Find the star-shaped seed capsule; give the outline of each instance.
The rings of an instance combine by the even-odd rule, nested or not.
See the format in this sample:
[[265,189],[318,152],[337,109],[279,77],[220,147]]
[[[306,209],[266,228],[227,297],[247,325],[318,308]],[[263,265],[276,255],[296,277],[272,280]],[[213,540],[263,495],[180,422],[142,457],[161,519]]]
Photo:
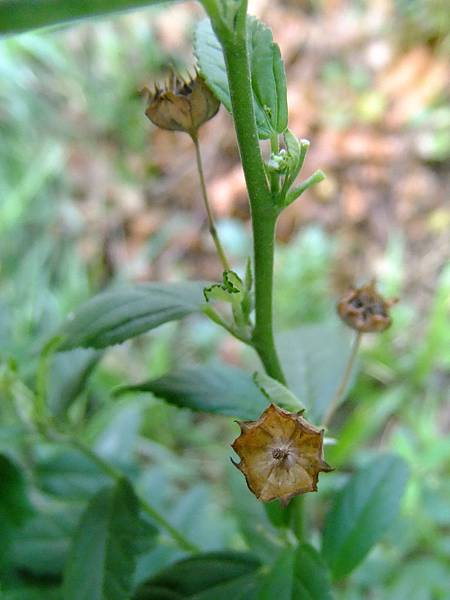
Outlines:
[[231,446],[241,459],[241,463],[232,462],[244,474],[249,488],[258,499],[267,502],[278,498],[284,506],[296,495],[317,490],[319,472],[325,472],[333,470],[323,459],[323,439],[324,431],[313,426],[297,413],[291,413],[271,404],[256,421],[245,421],[239,422],[241,433]]
[[145,86],[142,92],[147,94],[148,102],[146,115],[154,124],[163,129],[175,131],[183,131],[195,137],[201,125],[215,116],[219,109],[220,103],[213,94],[198,74],[186,81],[173,74],[162,88],[155,86],[154,91]]
[[389,313],[390,307],[398,301],[395,299],[387,300],[376,290],[375,283],[373,279],[370,283],[358,288],[353,288],[346,293],[340,300],[337,305],[337,311],[341,319],[352,328],[362,333],[373,332],[381,332],[390,327],[392,321]]

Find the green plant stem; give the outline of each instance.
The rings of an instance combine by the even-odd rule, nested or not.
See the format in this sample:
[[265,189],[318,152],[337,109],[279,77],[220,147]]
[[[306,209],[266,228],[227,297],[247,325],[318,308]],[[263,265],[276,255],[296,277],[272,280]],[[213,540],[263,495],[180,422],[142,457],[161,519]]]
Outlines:
[[[166,531],[178,545],[182,549],[193,554],[201,550],[186,538],[175,528],[141,495],[137,494],[140,505],[143,511],[147,513],[160,528]],[[93,462],[107,475],[117,481],[123,479],[123,474],[117,469],[104,460],[97,454],[78,440],[70,440],[71,445],[77,449]]]
[[199,140],[197,135],[191,135],[195,147],[197,168],[198,170],[203,199],[207,215],[209,231],[212,237],[224,270],[226,271],[230,270],[230,266],[219,238],[213,214],[210,206],[202,163]]
[[334,413],[337,408],[348,385],[354,364],[362,338],[363,333],[358,331],[355,335],[349,357],[342,378],[331,403],[323,420],[323,426],[326,427],[328,426]]
[[273,332],[273,269],[275,229],[278,213],[277,209],[273,204],[271,191],[266,176],[258,139],[253,104],[253,97],[247,47],[246,22],[241,13],[237,22],[239,26],[235,32],[224,33],[222,27],[215,30],[222,44],[227,70],[233,114],[240,154],[248,191],[252,217],[254,257],[255,301],[255,325],[252,338],[253,345],[267,373],[282,383],[286,382],[276,350]]
[[322,170],[317,170],[308,178],[297,187],[289,192],[286,199],[285,205],[287,206],[293,202],[308,189],[314,185],[321,182],[325,179],[325,175]]

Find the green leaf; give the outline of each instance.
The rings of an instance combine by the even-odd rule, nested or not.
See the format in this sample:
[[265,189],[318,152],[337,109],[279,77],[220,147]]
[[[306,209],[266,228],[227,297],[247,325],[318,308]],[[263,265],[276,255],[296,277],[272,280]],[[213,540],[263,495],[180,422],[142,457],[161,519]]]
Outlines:
[[266,117],[269,129],[277,133],[283,133],[287,126],[288,115],[287,98],[286,77],[279,47],[273,40],[271,30],[255,17],[249,17],[248,22],[248,28],[252,85],[254,96],[258,106]]
[[256,372],[253,376],[254,382],[271,403],[272,402],[283,408],[292,412],[304,411],[305,408],[301,401],[285,386],[276,380],[264,373],[260,372]]
[[216,283],[209,286],[204,289],[204,296],[207,301],[222,301],[231,303],[240,302],[245,294],[244,284],[240,278],[235,272],[228,270],[223,273],[223,283]]
[[304,139],[299,140],[288,128],[283,135],[287,153],[288,155],[288,165],[289,163],[288,173],[283,184],[283,192],[286,194],[298,175],[303,165],[309,146],[309,141]]
[[1,484],[0,503],[0,528],[2,542],[0,548],[0,566],[4,563],[8,563],[10,559],[10,547],[15,533],[24,523],[31,513],[31,509],[28,498],[25,479],[19,467],[5,455],[0,455],[0,480]]
[[30,507],[28,499],[25,480],[21,470],[11,459],[4,455],[0,455],[0,480],[1,484],[0,505],[0,519],[6,523],[15,527],[19,527],[26,519],[30,514]]
[[279,336],[279,350],[281,361],[284,367],[289,387],[303,402],[308,412],[308,419],[316,423],[320,423],[339,385],[351,351],[352,332],[341,323],[329,323],[309,324],[284,333]]
[[60,588],[50,587],[45,584],[41,586],[32,586],[20,587],[9,590],[1,591],[1,600],[44,600],[61,600],[62,598]]
[[[281,133],[286,129],[288,116],[287,105],[286,79],[278,45],[273,42],[271,31],[262,23],[253,17],[248,17],[247,27],[255,114],[259,136],[262,140],[270,137],[272,133]],[[225,63],[221,45],[214,32],[209,20],[205,19],[198,24],[195,35],[194,46],[199,68],[208,85],[231,114],[231,101]]]
[[254,596],[257,586],[256,572],[260,566],[259,560],[251,554],[235,552],[211,552],[198,555],[178,562],[154,577],[139,588],[132,600],[231,600],[251,600]]
[[140,543],[139,537],[143,523],[140,518],[138,501],[129,483],[125,480],[121,480],[113,487],[106,487],[93,497],[82,516],[74,538],[65,573],[63,587],[65,600],[121,600],[131,595],[133,574]]
[[199,310],[204,301],[203,294],[204,282],[183,282],[181,283],[154,283],[138,284],[126,288],[105,292],[91,299],[85,304],[64,324],[60,333],[63,338],[58,350],[68,350],[80,347],[101,348],[120,343],[169,321],[176,320]]
[[17,33],[33,29],[66,23],[113,13],[123,11],[145,7],[149,5],[160,3],[160,0],[52,0],[0,0],[0,35]]
[[89,498],[108,482],[108,478],[95,463],[78,450],[57,447],[53,447],[49,453],[39,460],[35,468],[35,477],[38,485],[45,493],[65,501],[85,501]]
[[271,567],[270,572],[264,577],[257,600],[271,600],[275,598],[281,600],[332,600],[331,582],[329,572],[321,557],[313,547],[307,544],[302,544],[294,551],[290,549],[283,552]]
[[119,388],[117,393],[134,392],[150,392],[172,404],[194,410],[236,417],[242,419],[255,419],[259,417],[262,411],[266,409],[268,404],[267,399],[254,383],[251,376],[237,368],[220,363],[199,367],[189,367],[175,371],[157,379],[131,386]]
[[52,358],[48,383],[48,403],[51,413],[55,416],[60,418],[65,414],[68,409],[84,389],[90,375],[100,358],[102,353],[89,349],[78,348],[68,352],[55,354]]
[[0,567],[10,562],[10,548],[16,532],[20,528],[31,513],[31,509],[27,494],[26,483],[21,470],[14,462],[4,455],[0,455],[0,480],[1,484],[0,503],[0,524],[1,538],[2,542],[0,548]]
[[17,570],[26,571],[38,577],[59,576],[63,570],[70,546],[70,538],[78,523],[80,512],[77,505],[58,502],[51,502],[39,507],[39,512],[32,517],[20,531],[20,536],[15,536],[12,549],[12,563]]
[[355,474],[338,494],[333,505],[326,518],[322,543],[322,553],[331,569],[334,579],[341,579],[350,573],[363,559],[372,547],[389,528],[398,514],[401,498],[404,491],[408,475],[408,468],[404,460],[396,456],[386,455],[378,458],[370,465]]
[[227,468],[227,473],[226,486],[229,491],[232,504],[231,507],[232,513],[237,522],[241,534],[251,552],[258,556],[264,562],[272,562],[274,556],[280,552],[283,548],[283,543],[269,520],[265,510],[266,507],[274,505],[274,503],[264,504],[256,499],[254,495],[249,493],[245,480],[242,475],[230,462]]

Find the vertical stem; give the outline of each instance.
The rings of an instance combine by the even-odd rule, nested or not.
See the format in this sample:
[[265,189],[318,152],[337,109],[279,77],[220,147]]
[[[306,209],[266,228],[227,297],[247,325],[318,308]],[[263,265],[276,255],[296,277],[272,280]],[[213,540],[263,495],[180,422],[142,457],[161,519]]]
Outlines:
[[282,383],[286,382],[276,350],[273,332],[273,272],[276,217],[269,213],[262,213],[257,219],[254,214],[253,221],[254,259],[255,279],[255,325],[252,338],[254,346],[268,374]]
[[323,426],[326,427],[329,423],[348,385],[352,370],[360,345],[362,337],[362,332],[358,331],[354,338],[351,351],[346,366],[345,370],[339,385],[336,391],[333,399],[330,404],[327,412],[323,420]]
[[207,214],[209,230],[212,237],[224,270],[226,271],[230,270],[230,266],[220,241],[209,201],[204,175],[201,156],[199,140],[197,135],[191,135],[195,147],[196,155],[196,159],[203,199]]
[[285,379],[276,350],[273,332],[272,298],[273,294],[273,269],[275,229],[278,212],[272,201],[272,194],[266,177],[259,144],[253,105],[253,97],[248,56],[245,20],[242,29],[232,35],[221,35],[222,31],[217,31],[222,44],[227,70],[233,114],[240,154],[248,191],[252,217],[254,256],[255,294],[255,326],[253,334],[253,344],[268,374],[284,384]]

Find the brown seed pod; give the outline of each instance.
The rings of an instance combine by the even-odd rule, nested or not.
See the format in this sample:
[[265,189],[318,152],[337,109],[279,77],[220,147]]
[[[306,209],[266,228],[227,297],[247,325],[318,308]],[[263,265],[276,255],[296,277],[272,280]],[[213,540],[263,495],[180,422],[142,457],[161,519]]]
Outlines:
[[147,87],[142,91],[148,95],[148,105],[146,111],[146,115],[154,124],[163,129],[175,131],[184,131],[192,136],[196,136],[199,128],[202,124],[214,117],[219,108],[220,103],[197,73],[194,78],[185,81],[176,75],[172,75],[168,82],[161,88],[156,86],[153,92]]
[[285,507],[294,496],[312,491],[317,491],[318,476],[321,471],[325,472],[333,470],[323,459],[323,431],[313,426],[297,413],[290,413],[271,403],[258,420],[238,422],[242,432],[231,446],[241,459],[240,463],[232,462],[245,476],[248,487],[257,498],[265,502],[278,498]]
[[389,312],[390,307],[398,300],[386,300],[382,295],[378,293],[375,287],[375,282],[373,279],[371,282],[359,288],[355,288],[348,291],[340,300],[337,305],[337,311],[341,319],[352,328],[360,332],[381,332],[385,330],[390,326],[392,321]]

